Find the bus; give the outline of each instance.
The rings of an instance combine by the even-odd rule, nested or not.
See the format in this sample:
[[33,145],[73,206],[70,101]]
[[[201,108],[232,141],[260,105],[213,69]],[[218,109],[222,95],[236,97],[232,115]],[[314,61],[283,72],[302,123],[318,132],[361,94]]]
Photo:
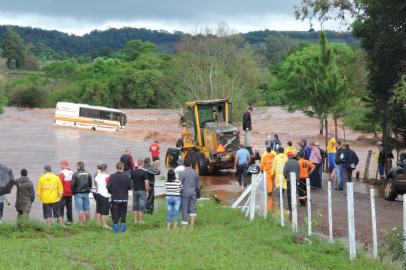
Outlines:
[[80,104],[64,102],[57,102],[54,123],[58,126],[73,127],[92,130],[93,131],[99,130],[104,131],[117,131],[125,129],[127,120],[125,113],[119,110],[109,108],[100,106],[93,106],[85,104]]

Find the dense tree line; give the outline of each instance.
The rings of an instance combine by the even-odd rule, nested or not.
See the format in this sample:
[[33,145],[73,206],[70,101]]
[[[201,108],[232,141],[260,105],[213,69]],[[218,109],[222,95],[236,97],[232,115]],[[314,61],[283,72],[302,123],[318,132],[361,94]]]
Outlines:
[[[96,30],[82,36],[72,35],[53,30],[52,31],[29,27],[11,26],[24,41],[32,45],[32,49],[35,54],[42,59],[55,59],[75,56],[80,55],[89,55],[93,57],[104,56],[109,56],[114,52],[118,50],[123,49],[130,40],[138,39],[144,41],[148,41],[154,44],[162,52],[174,52],[177,43],[185,37],[189,37],[190,35],[177,31],[172,33],[141,28],[140,29],[127,27],[118,29],[112,28],[104,31]],[[256,31],[243,34],[244,40],[255,47],[261,46],[270,37],[278,38],[283,36],[298,42],[307,42],[318,43],[318,32],[292,31],[274,31],[266,30],[264,31]],[[328,30],[327,37],[333,42],[340,42],[353,43],[358,41],[349,33],[339,33]],[[0,42],[1,44],[3,35],[10,26],[0,26]]]

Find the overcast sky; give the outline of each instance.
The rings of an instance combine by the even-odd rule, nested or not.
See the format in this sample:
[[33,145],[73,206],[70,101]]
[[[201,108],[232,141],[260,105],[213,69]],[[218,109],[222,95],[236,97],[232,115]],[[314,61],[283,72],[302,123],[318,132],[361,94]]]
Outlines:
[[[300,0],[180,0],[64,0],[0,0],[0,24],[6,24],[37,27],[48,29],[53,29],[81,35],[95,29],[103,30],[112,27],[122,27],[127,26],[170,31],[178,30],[186,32],[192,32],[197,28],[207,26],[212,27],[223,21],[231,28],[239,32],[268,29],[273,30],[309,30],[309,23],[296,21],[293,14],[294,6],[299,4]],[[326,28],[337,30],[342,30],[338,24],[330,23]]]

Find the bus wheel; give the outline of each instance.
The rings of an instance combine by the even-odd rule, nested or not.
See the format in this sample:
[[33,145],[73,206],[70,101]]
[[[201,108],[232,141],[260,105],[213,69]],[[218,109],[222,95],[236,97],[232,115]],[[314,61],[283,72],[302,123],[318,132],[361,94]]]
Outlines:
[[96,129],[97,128],[93,127],[92,126],[91,131],[96,131]]

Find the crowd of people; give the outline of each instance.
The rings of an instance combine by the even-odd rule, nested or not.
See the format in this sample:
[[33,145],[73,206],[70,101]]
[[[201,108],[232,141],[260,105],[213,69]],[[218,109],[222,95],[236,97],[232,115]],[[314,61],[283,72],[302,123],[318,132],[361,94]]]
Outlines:
[[[269,135],[265,143],[266,151],[261,155],[260,169],[265,175],[267,183],[267,191],[269,196],[272,196],[273,190],[282,186],[283,193],[287,192],[289,210],[291,210],[290,185],[290,176],[293,172],[296,178],[299,205],[305,206],[306,202],[306,178],[310,179],[311,188],[315,190],[321,190],[323,187],[323,171],[324,169],[329,173],[330,181],[334,181],[336,190],[343,190],[345,182],[351,182],[353,172],[358,164],[359,160],[357,154],[351,149],[348,143],[343,144],[330,134],[330,136],[325,150],[320,147],[320,143],[316,141],[309,144],[305,138],[298,143],[296,148],[291,141],[288,141],[285,147],[277,134]],[[243,129],[245,133],[244,142],[236,154],[235,166],[238,183],[242,186],[247,187],[247,171],[251,162],[252,153],[250,145],[251,141],[250,133],[252,129],[251,120],[251,114],[253,110],[250,106],[243,116]],[[378,171],[383,173],[383,164]]]
[[[43,217],[47,225],[51,226],[54,219],[63,226],[73,224],[74,220],[73,213],[73,204],[77,213],[78,224],[83,224],[89,222],[91,218],[90,194],[92,194],[96,204],[94,218],[104,229],[112,229],[114,233],[123,232],[127,229],[126,225],[127,211],[129,200],[129,192],[132,191],[132,207],[135,224],[144,224],[143,213],[152,215],[154,211],[154,194],[155,176],[160,174],[159,165],[160,146],[157,140],[150,146],[151,158],[135,160],[128,148],[116,164],[114,173],[109,174],[107,165],[103,163],[97,164],[97,172],[93,175],[85,169],[85,164],[81,160],[76,163],[76,171],[71,171],[68,160],[63,160],[59,163],[61,172],[54,174],[50,165],[44,165],[43,174],[39,179],[35,190],[26,169],[21,169],[21,177],[13,182],[16,187],[16,202],[15,206],[18,214],[17,218],[29,217],[32,205],[36,197],[42,204]],[[196,202],[199,191],[199,176],[191,167],[192,163],[190,159],[184,159],[180,157],[176,163],[176,168],[168,170],[166,185],[167,229],[177,228],[180,210],[182,214],[182,225],[189,225],[194,226],[196,218]],[[4,203],[11,205],[7,198],[4,194],[0,199],[0,222],[3,215]],[[111,214],[112,228],[108,224],[108,219]]]

